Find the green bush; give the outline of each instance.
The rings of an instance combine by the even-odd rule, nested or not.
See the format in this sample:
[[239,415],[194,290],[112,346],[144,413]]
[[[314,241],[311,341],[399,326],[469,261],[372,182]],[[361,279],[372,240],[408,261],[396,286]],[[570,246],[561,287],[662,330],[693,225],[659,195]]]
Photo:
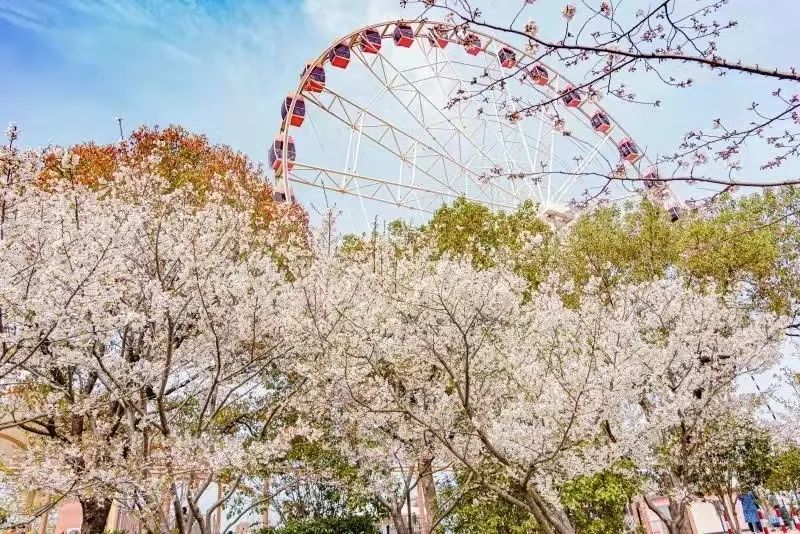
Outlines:
[[311,519],[299,521],[291,521],[287,525],[276,528],[263,529],[257,534],[380,534],[378,530],[375,526],[371,517],[363,516],[350,516],[339,518],[327,518]]

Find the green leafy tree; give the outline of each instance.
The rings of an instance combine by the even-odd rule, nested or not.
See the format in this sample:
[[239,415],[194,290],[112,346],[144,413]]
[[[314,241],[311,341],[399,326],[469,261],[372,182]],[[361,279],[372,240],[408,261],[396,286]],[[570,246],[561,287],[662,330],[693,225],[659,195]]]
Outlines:
[[[454,478],[443,488],[441,501],[453,503],[451,512],[442,522],[443,531],[454,534],[521,534],[538,532],[535,519],[529,512],[511,504],[478,485],[473,485],[469,476],[465,471],[456,470]],[[502,484],[502,477],[498,474],[495,481]]]
[[313,477],[298,476],[291,470],[285,474],[274,477],[275,484],[283,488],[280,498],[273,503],[280,517],[287,525],[310,520],[345,519],[349,517],[367,517],[373,522],[386,514],[380,505],[362,485],[357,468],[349,463],[334,447],[328,446],[324,440],[311,441],[297,439],[286,457],[286,462],[296,467],[301,466],[300,472],[315,473]]
[[[631,499],[639,491],[639,479],[633,472],[631,462],[621,462],[613,469],[605,470],[590,476],[577,477],[560,488],[559,496],[570,521],[579,534],[617,534],[624,531],[626,508]],[[456,482],[444,491],[442,499],[458,499],[457,504],[449,518],[444,523],[446,532],[457,534],[518,534],[538,532],[534,518],[527,512],[488,492],[479,486],[462,491],[468,483],[464,476],[456,475]]]
[[625,530],[625,520],[626,508],[632,498],[638,491],[640,487],[638,478],[631,472],[632,464],[622,463],[616,468],[603,471],[591,476],[580,476],[565,484],[560,491],[560,497],[569,518],[578,533],[583,534],[616,534]]
[[[434,245],[440,255],[470,256],[476,268],[486,268],[496,264],[499,251],[503,249],[515,255],[516,264],[519,270],[533,283],[539,282],[544,274],[544,266],[547,262],[548,245],[551,240],[553,233],[549,226],[539,217],[536,205],[531,202],[525,202],[512,212],[492,212],[488,207],[460,198],[450,206],[445,206],[436,211],[429,223],[419,228],[420,234],[428,238]],[[533,241],[539,242],[540,246],[532,250],[527,247]]]
[[706,444],[698,455],[698,464],[694,469],[697,485],[702,492],[716,496],[724,511],[731,520],[731,524],[735,533],[740,533],[742,527],[735,512],[736,494],[749,491],[755,491],[763,485],[772,472],[772,446],[768,435],[758,430],[753,424],[736,419],[722,421],[716,426],[708,429],[708,433],[717,435],[711,439],[702,442]]
[[[476,267],[487,268],[501,261],[511,261],[533,287],[550,274],[557,273],[574,280],[575,294],[565,296],[577,305],[581,289],[591,279],[599,280],[602,287],[610,288],[620,283],[647,281],[676,271],[692,284],[724,293],[738,291],[754,307],[799,317],[800,288],[800,188],[786,187],[738,198],[722,196],[702,212],[687,211],[681,219],[673,223],[661,207],[646,201],[637,206],[612,206],[588,211],[557,233],[540,217],[536,204],[526,202],[513,212],[492,211],[485,206],[462,198],[436,211],[429,223],[415,229],[400,221],[389,224],[389,231],[401,251],[413,250],[423,244],[432,245],[438,255],[469,256]],[[369,238],[347,236],[344,249],[366,253],[369,249]],[[799,318],[789,327],[800,330]]]
[[505,501],[492,495],[485,495],[481,497],[474,496],[456,509],[447,522],[447,531],[456,534],[523,534],[537,532],[535,520],[528,514],[519,508],[511,505]]
[[773,491],[797,491],[800,487],[800,448],[796,447],[792,447],[776,455],[772,461],[772,469],[766,481],[767,488]]
[[589,213],[579,219],[564,238],[558,262],[579,288],[592,278],[600,280],[603,286],[610,287],[618,283],[643,281],[665,276],[671,269],[679,272],[690,283],[703,287],[715,287],[719,292],[744,291],[753,305],[775,311],[787,311],[790,302],[798,298],[797,283],[792,278],[787,260],[797,253],[796,233],[791,216],[782,220],[780,213],[793,207],[796,200],[791,190],[780,194],[768,192],[740,199],[722,198],[711,211],[702,214],[690,212],[673,224],[659,207],[646,202],[636,209],[625,211],[616,207],[600,209]]

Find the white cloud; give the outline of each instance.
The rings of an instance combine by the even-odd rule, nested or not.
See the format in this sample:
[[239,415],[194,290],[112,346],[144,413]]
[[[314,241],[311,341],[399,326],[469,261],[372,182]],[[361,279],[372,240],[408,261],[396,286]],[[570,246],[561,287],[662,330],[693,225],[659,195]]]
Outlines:
[[303,4],[303,11],[315,27],[324,32],[331,39],[347,33],[353,29],[367,24],[407,17],[411,19],[417,12],[401,8],[398,0],[305,0]]

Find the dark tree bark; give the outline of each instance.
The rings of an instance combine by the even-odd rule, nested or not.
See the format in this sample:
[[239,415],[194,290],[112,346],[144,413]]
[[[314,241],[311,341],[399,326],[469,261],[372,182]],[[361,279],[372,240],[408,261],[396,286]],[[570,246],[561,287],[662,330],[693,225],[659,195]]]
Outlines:
[[103,534],[106,528],[107,521],[112,505],[112,500],[108,499],[99,500],[89,499],[85,500],[81,499],[80,502],[82,510],[82,521],[81,530],[82,534]]

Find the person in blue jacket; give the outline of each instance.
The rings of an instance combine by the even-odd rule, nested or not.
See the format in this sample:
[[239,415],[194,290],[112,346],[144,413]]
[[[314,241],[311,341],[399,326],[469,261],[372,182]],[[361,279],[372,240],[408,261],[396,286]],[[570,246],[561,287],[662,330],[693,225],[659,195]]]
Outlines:
[[755,498],[752,492],[749,492],[739,495],[738,499],[742,505],[742,509],[745,521],[748,525],[751,532],[762,532],[760,520],[758,513],[758,509]]

